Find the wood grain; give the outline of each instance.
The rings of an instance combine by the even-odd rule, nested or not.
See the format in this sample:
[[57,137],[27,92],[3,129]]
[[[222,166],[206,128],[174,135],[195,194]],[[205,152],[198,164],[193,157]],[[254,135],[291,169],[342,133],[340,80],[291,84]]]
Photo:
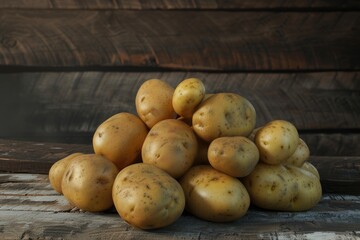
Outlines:
[[121,10],[104,11],[88,10],[78,10],[66,11],[1,9],[0,14],[0,62],[3,69],[10,66],[45,67],[115,67],[119,70],[130,67],[140,67],[150,69],[168,69],[214,71],[293,71],[326,70],[360,70],[360,55],[359,34],[360,18],[358,12],[290,12],[206,11],[176,11],[146,10],[139,11]]
[[[92,149],[91,145],[75,144],[43,143],[8,140],[0,139],[0,171],[15,172],[38,173],[47,174],[52,164],[56,161],[70,154],[75,152],[92,153]],[[360,185],[360,156],[353,156],[349,157],[345,156],[316,156],[312,155],[309,161],[315,165],[319,171],[324,192],[335,193],[356,194],[360,194],[359,183]]]
[[[125,111],[135,113],[135,96],[141,84],[148,79],[155,78],[162,79],[174,87],[185,78],[197,77],[203,80],[208,93],[225,92],[235,92],[249,99],[257,110],[257,125],[260,126],[269,121],[276,119],[284,119],[293,122],[300,131],[306,130],[310,131],[340,133],[345,130],[349,133],[359,133],[360,125],[360,77],[359,72],[329,72],[307,73],[213,73],[191,72],[54,72],[0,73],[0,112],[8,113],[0,121],[0,137],[16,137],[70,142],[77,138],[86,140],[105,119],[116,113]],[[353,144],[358,144],[356,136]],[[341,151],[340,155],[348,155]],[[320,155],[326,154],[324,150]],[[343,143],[339,146],[344,148]]]
[[[357,238],[360,218],[360,196],[332,194],[324,194],[318,205],[306,212],[288,212],[266,211],[252,206],[244,217],[231,223],[212,223],[198,219],[186,212],[173,224],[161,229],[149,231],[143,231],[129,225],[121,219],[113,208],[107,211],[99,213],[92,213],[76,210],[69,204],[65,198],[51,189],[46,175],[32,174],[0,174],[0,238],[4,239],[39,238],[92,239],[96,238],[107,239],[115,238],[128,239],[196,239],[200,238],[213,239],[236,239],[240,238],[253,239],[274,239],[274,237],[287,239],[294,237],[307,239],[317,237],[344,239]],[[31,196],[23,189],[34,190]],[[42,186],[40,192],[38,186]]]
[[224,1],[216,0],[201,0],[193,1],[187,0],[183,1],[175,0],[154,0],[150,1],[130,0],[104,0],[100,1],[92,0],[83,1],[63,0],[14,0],[10,1],[0,1],[0,8],[51,9],[138,9],[214,9],[266,9],[295,9],[299,8],[322,9],[350,9],[352,10],[360,8],[359,2],[355,0],[331,0],[333,1],[319,0],[308,1],[302,0],[293,1],[275,0],[271,1],[259,0],[255,2],[250,0],[228,0]]

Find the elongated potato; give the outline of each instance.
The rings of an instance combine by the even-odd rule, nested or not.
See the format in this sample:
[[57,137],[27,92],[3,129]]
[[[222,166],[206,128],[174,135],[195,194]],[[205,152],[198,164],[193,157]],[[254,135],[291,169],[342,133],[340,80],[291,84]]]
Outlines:
[[230,176],[219,171],[208,165],[200,165],[192,167],[179,181],[185,193],[186,205],[185,209],[199,218],[209,221],[218,222],[227,222],[237,220],[246,214],[250,204],[250,199],[246,189],[239,179]]
[[172,99],[173,95],[175,89],[166,82],[162,80],[156,79],[151,79],[146,81],[142,84],[138,90],[135,100],[136,110],[139,116],[150,129],[158,122],[162,120],[168,119],[172,119],[176,118],[176,114],[173,107],[172,103]]
[[218,93],[211,96],[201,103],[193,115],[192,122],[194,130],[199,137],[206,141],[210,142],[216,138],[227,136],[247,136],[251,133],[255,126],[256,120],[256,113],[252,104],[246,99],[238,94],[230,93]]
[[181,116],[185,118],[191,118],[196,108],[202,101],[205,95],[205,87],[201,80],[197,78],[188,78],[179,83],[174,92],[172,100],[172,104],[176,113]]
[[117,211],[123,220],[134,226],[144,229],[153,229],[167,226],[176,221],[181,215],[185,206],[185,199],[183,191],[180,185],[177,181],[164,171],[152,165],[143,163],[137,163],[124,168],[118,175],[115,180],[112,192],[113,200]]
[[312,208],[319,202],[322,196],[322,190],[319,178],[312,173],[301,168],[289,165],[272,165],[260,162],[259,162],[250,175],[246,176],[243,180],[245,186],[249,194],[253,204],[259,207],[272,210],[289,211],[304,211]]
[[130,113],[122,112],[111,117],[102,123],[96,130],[93,136],[93,144],[94,152],[105,157],[115,163],[119,170],[137,161],[140,157],[142,145],[148,133],[148,129],[141,119],[135,115]]

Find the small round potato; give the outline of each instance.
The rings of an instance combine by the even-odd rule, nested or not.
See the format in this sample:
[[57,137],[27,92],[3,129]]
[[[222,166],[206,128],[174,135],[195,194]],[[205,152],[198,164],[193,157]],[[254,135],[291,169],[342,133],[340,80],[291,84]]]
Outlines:
[[292,155],[295,151],[298,146],[299,142],[299,136],[297,130],[293,124],[287,121],[283,120],[275,120],[268,123],[260,129],[257,132],[255,136],[255,143],[259,149],[260,157],[260,161],[270,164],[280,164]]
[[172,100],[172,104],[174,109],[177,114],[183,117],[187,118],[191,118],[194,112],[196,107],[200,104],[203,99],[205,95],[205,87],[203,83],[200,79],[196,78],[188,78],[179,83],[174,92]]
[[144,163],[152,164],[165,171],[173,177],[178,178],[182,176],[193,164],[197,153],[198,146],[196,136],[190,126],[180,120],[172,119],[166,119],[156,124],[149,132],[142,146],[142,159]]
[[137,161],[140,156],[142,145],[148,133],[148,129],[141,119],[135,115],[130,113],[122,112],[111,117],[102,123],[95,132],[93,138],[93,147],[96,154],[102,155],[115,163],[119,170]]
[[246,187],[249,193],[252,203],[257,206],[265,209],[285,211],[305,211],[315,206],[320,201],[322,194],[321,184],[318,178],[312,173],[300,168],[294,166],[278,164],[279,165],[272,165],[260,162],[259,162],[251,174],[247,176],[243,179],[245,187]]
[[304,162],[308,160],[310,156],[310,151],[306,143],[300,138],[299,137],[299,142],[297,147],[294,153],[288,158],[284,161],[284,164],[287,164],[295,166],[300,167],[304,164]]
[[251,173],[251,172],[255,167],[259,160],[259,152],[255,144],[246,137],[238,136],[233,137],[221,137],[214,140],[211,143],[208,150],[208,158],[211,165],[216,169],[231,176],[236,177],[243,177]]
[[174,88],[164,81],[157,79],[151,79],[146,81],[142,84],[138,90],[135,100],[136,110],[139,116],[150,129],[158,122],[165,119],[172,119],[176,118],[176,114],[173,108],[172,103],[172,99],[174,91]]
[[118,170],[114,163],[102,156],[94,154],[83,154],[73,159],[68,166],[64,174],[62,181],[62,187],[63,193],[66,199],[75,206],[83,210],[93,212],[103,211],[109,208],[113,205],[112,196],[112,187],[115,179],[118,173]]
[[52,165],[49,171],[49,180],[51,185],[54,190],[61,194],[62,194],[62,190],[61,185],[63,176],[66,169],[71,160],[80,155],[82,155],[82,153],[73,153],[64,158],[60,160],[59,160]]
[[186,205],[186,210],[199,218],[209,221],[218,222],[227,222],[237,220],[246,214],[250,204],[250,199],[246,189],[239,179],[235,178],[216,170],[209,165],[200,165],[192,167],[179,181],[185,193]]
[[173,223],[181,216],[185,206],[185,199],[183,190],[178,182],[164,171],[152,165],[143,163],[137,163],[124,168],[118,175],[115,180],[112,193],[115,207],[122,219],[134,226],[144,229],[152,229],[164,227]]
[[238,94],[230,93],[218,93],[210,97],[199,105],[192,118],[193,128],[197,135],[206,141],[210,142],[216,138],[226,136],[248,136],[254,128],[256,121],[256,113],[252,104],[246,99]]

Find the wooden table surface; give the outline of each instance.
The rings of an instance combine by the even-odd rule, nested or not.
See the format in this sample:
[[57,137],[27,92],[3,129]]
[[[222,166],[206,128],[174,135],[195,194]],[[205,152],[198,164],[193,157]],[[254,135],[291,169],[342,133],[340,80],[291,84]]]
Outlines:
[[174,224],[158,230],[144,231],[131,226],[121,219],[114,209],[105,212],[97,213],[84,212],[71,206],[63,196],[52,190],[46,174],[20,174],[2,173],[0,177],[0,233],[1,239],[35,239],[39,238],[54,239],[60,238],[71,239],[237,239],[241,237],[245,239],[351,239],[360,238],[360,195],[325,194],[319,204],[309,211],[303,212],[286,212],[268,211],[251,207],[246,215],[237,221],[229,223],[212,223],[198,219],[185,212]]

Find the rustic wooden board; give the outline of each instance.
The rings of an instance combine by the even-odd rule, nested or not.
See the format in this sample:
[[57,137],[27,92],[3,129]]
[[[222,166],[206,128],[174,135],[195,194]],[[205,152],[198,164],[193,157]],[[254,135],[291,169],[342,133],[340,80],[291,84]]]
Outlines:
[[[355,239],[359,237],[360,229],[359,223],[360,219],[360,196],[350,195],[325,194],[319,204],[309,211],[296,213],[269,211],[251,207],[246,215],[239,220],[231,223],[212,223],[198,219],[185,212],[174,224],[158,230],[146,231],[140,230],[130,226],[118,216],[114,209],[99,213],[82,212],[73,208],[65,199],[50,188],[46,175],[32,174],[0,174],[0,239],[60,238],[71,239],[87,239],[92,238],[109,239],[113,238],[120,239],[197,239],[201,238],[212,239],[236,239],[240,238],[253,239],[293,239],[297,238],[310,239]],[[24,183],[26,189],[33,190],[32,196],[24,191]]]
[[[92,153],[91,145],[74,144],[42,143],[18,141],[0,139],[0,171],[14,172],[43,173],[47,174],[52,164],[56,161],[70,154],[75,152]],[[324,192],[335,193],[360,194],[360,188],[358,187],[360,183],[360,156],[345,157],[343,156],[311,156],[309,161],[315,165],[319,172],[321,177],[321,181]]]
[[[242,95],[252,102],[257,112],[257,125],[260,126],[269,121],[276,119],[284,119],[293,122],[300,131],[316,131],[316,133],[344,133],[359,134],[360,124],[360,72],[326,72],[304,73],[215,73],[193,72],[97,72],[87,71],[85,72],[35,72],[13,73],[0,73],[0,112],[7,113],[6,117],[0,118],[0,137],[24,137],[36,139],[47,138],[46,140],[72,139],[83,136],[89,139],[100,123],[113,114],[125,111],[135,113],[135,97],[138,89],[145,80],[153,78],[163,79],[174,87],[185,78],[197,77],[203,80],[208,93],[225,92],[234,92]],[[343,145],[356,146],[359,138],[349,136],[352,142],[346,141],[336,146],[346,150]],[[341,151],[336,155],[352,155]],[[335,150],[333,142],[331,153]],[[325,149],[320,155],[327,154]],[[348,149],[354,152],[358,148]]]
[[360,15],[354,11],[340,12],[327,11],[321,12],[291,11],[287,12],[245,11],[172,11],[150,10],[135,11],[127,10],[74,10],[70,11],[64,10],[30,10],[0,9],[0,61],[2,68],[10,66],[45,67],[119,67],[143,67],[149,69],[170,69],[224,71],[265,71],[332,70],[337,69],[360,70],[360,52],[359,37]]
[[275,0],[271,1],[259,0],[255,2],[251,0],[228,0],[224,1],[214,0],[199,0],[195,1],[185,0],[154,0],[150,1],[130,0],[104,0],[100,1],[92,0],[83,1],[63,0],[14,0],[10,1],[0,1],[0,8],[16,8],[47,9],[232,9],[285,9],[302,8],[319,9],[358,9],[360,6],[359,2],[355,0],[331,0],[333,1],[319,0],[308,1],[302,0],[293,1]]

